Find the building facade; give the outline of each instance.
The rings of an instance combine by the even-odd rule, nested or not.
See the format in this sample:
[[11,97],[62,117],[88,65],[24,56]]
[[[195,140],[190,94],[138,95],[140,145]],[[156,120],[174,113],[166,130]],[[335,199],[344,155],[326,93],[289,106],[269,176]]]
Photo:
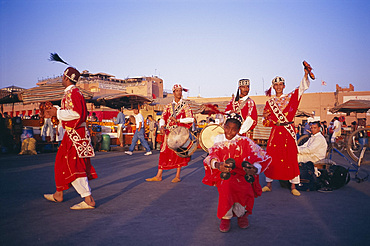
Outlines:
[[[145,96],[152,99],[159,98],[163,98],[164,91],[163,88],[163,80],[157,77],[141,77],[122,79],[117,79],[111,75],[103,73],[92,74],[87,71],[83,71],[82,76],[77,85],[81,88],[93,92],[95,96],[118,93],[123,92]],[[299,110],[320,117],[320,120],[330,122],[336,116],[345,116],[347,125],[359,118],[366,118],[367,125],[370,125],[370,113],[352,113],[349,115],[342,113],[333,114],[328,110],[349,100],[355,99],[362,100],[370,100],[370,91],[354,91],[354,87],[351,85],[347,88],[343,88],[337,85],[335,92],[308,93],[304,93],[300,103]],[[16,103],[14,104],[6,104],[2,105],[2,112],[6,113],[11,116],[29,116],[38,113],[38,108],[39,104],[30,104]],[[217,97],[213,98],[191,97],[186,98],[198,104],[211,104],[218,103],[221,111],[231,99],[231,97]],[[262,96],[250,96],[258,106],[259,109],[262,109],[269,97],[261,95]],[[61,82],[61,76],[55,78],[39,81],[36,85],[41,85],[49,83]],[[196,114],[197,123],[207,118],[207,115]],[[156,106],[148,106],[144,108],[151,114],[156,110]],[[307,118],[304,117],[295,117],[295,124],[297,125]],[[92,111],[96,108],[89,104],[89,110]]]
[[[335,106],[346,102],[349,100],[357,99],[358,100],[370,100],[370,91],[354,91],[354,87],[351,85],[347,88],[343,88],[337,85],[335,92],[304,93],[299,106],[299,110],[306,112],[315,116],[319,116],[321,121],[325,121],[329,122],[336,116],[345,116],[346,122],[349,125],[353,121],[354,121],[358,118],[366,118],[367,125],[370,125],[370,112],[366,113],[357,113],[359,114],[351,113],[349,116],[344,113],[340,113],[332,114],[329,110]],[[231,97],[206,98],[196,97],[188,97],[188,99],[200,103],[219,104],[219,107],[222,111],[222,105],[226,106],[227,102],[231,101]],[[261,109],[269,98],[269,97],[262,95],[260,96],[250,96]],[[295,117],[295,123],[296,125],[307,119],[304,117]],[[198,116],[198,122],[205,119],[207,115]],[[262,112],[259,112],[260,116],[262,116]]]
[[[93,74],[86,70],[84,70],[76,86],[91,92],[96,96],[111,94],[122,92],[144,96],[150,98],[163,98],[163,80],[156,76],[148,77],[136,77],[123,79],[119,79],[112,75],[104,73],[97,73]],[[44,84],[60,82],[62,81],[62,76],[58,76],[60,77],[51,78],[39,81],[36,85],[44,85]]]

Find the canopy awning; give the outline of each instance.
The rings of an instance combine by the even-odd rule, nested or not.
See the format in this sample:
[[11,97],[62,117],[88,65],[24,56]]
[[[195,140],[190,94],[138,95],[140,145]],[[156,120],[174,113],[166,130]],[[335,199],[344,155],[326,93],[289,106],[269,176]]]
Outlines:
[[18,93],[13,93],[6,91],[4,91],[0,90],[0,104],[4,104],[20,102],[21,101],[19,97],[18,98]]
[[108,94],[104,95],[96,96],[89,100],[89,102],[92,102],[95,106],[99,106],[101,105],[116,109],[120,109],[121,107],[130,108],[134,107],[136,105],[141,105],[145,103],[150,103],[152,100],[144,96],[122,92],[123,93]]
[[[19,95],[24,104],[31,103],[46,102],[44,101],[56,102],[60,101],[63,98],[64,94],[65,87],[59,82],[55,83],[47,84],[35,87],[22,91]],[[89,100],[93,97],[92,93],[83,89],[79,88],[85,99],[85,100]]]
[[330,109],[329,111],[333,113],[341,112],[346,113],[356,112],[357,113],[363,113],[367,112],[370,108],[370,100],[350,100],[346,102]]
[[[173,96],[170,97],[153,99],[150,105],[154,106],[154,110],[157,111],[163,111],[165,106],[170,103],[174,100],[174,98]],[[184,101],[189,105],[193,113],[194,114],[203,113],[203,112],[206,108],[204,104],[195,102],[195,101],[187,99],[181,99]]]
[[4,104],[11,103],[20,102],[21,100],[18,96],[18,94],[25,89],[17,86],[12,85],[14,86],[11,86],[0,89],[0,104]]
[[311,113],[306,112],[301,110],[297,110],[295,117],[313,117],[313,114]]

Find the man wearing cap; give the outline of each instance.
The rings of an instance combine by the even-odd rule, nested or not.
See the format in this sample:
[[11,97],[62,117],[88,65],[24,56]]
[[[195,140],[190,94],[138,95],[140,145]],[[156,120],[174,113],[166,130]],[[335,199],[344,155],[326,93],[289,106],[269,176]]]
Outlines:
[[176,168],[177,170],[175,178],[170,182],[176,183],[181,181],[180,177],[181,167],[187,166],[189,161],[190,161],[190,157],[183,158],[179,156],[172,150],[167,146],[167,139],[171,129],[178,126],[182,126],[190,129],[194,120],[192,111],[190,107],[182,98],[182,91],[188,91],[178,84],[175,84],[172,89],[174,97],[174,100],[166,106],[164,110],[161,118],[159,124],[160,129],[161,133],[165,135],[164,140],[161,147],[159,159],[158,171],[155,177],[146,179],[146,181],[162,181],[162,176],[163,170],[173,169]]
[[91,194],[91,190],[87,180],[98,178],[94,168],[91,164],[90,157],[95,156],[94,151],[91,145],[90,135],[86,126],[86,119],[88,113],[83,95],[76,86],[76,84],[80,76],[79,71],[72,67],[68,67],[65,71],[63,75],[62,83],[65,88],[64,92],[64,96],[61,102],[61,107],[57,111],[57,116],[66,130],[65,135],[59,148],[56,156],[54,172],[55,176],[56,190],[55,194],[45,194],[44,197],[48,200],[54,202],[63,202],[63,191],[69,189],[72,185],[84,200],[70,208],[75,210],[84,209],[91,209],[95,208],[95,202]]
[[263,114],[264,118],[263,122],[264,126],[272,127],[266,150],[268,154],[272,157],[272,162],[266,170],[265,173],[267,185],[261,190],[265,192],[273,190],[271,184],[274,179],[283,180],[289,180],[291,183],[291,193],[296,196],[300,196],[300,192],[295,188],[295,184],[300,184],[299,173],[300,175],[297,157],[297,147],[295,130],[292,124],[303,92],[308,89],[310,83],[308,79],[308,72],[306,68],[304,70],[305,74],[299,86],[292,92],[287,95],[283,93],[285,86],[285,80],[281,77],[275,77],[272,81],[272,88],[275,90],[276,96],[269,99],[266,103]]
[[234,112],[242,116],[243,120],[243,123],[240,129],[239,135],[245,135],[249,130],[253,130],[257,124],[258,117],[255,102],[248,96],[250,88],[250,79],[239,79],[239,85],[236,97],[232,99],[226,107],[225,112],[227,113]]

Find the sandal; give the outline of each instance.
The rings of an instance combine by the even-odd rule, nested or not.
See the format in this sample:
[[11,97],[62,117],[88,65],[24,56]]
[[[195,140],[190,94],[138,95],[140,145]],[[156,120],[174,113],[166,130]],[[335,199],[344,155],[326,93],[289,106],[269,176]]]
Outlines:
[[181,179],[176,177],[170,182],[175,183],[177,183],[181,181]]
[[148,182],[159,181],[162,181],[162,178],[159,178],[155,176],[156,177],[144,179]]
[[60,202],[62,201],[58,201],[58,200],[54,198],[53,194],[44,194],[44,198],[50,201],[59,203]]
[[85,201],[83,201],[79,203],[74,205],[71,207],[70,208],[70,209],[75,210],[91,209],[95,209],[95,206],[88,205]]
[[268,186],[264,186],[262,189],[262,192],[268,192],[272,191]]

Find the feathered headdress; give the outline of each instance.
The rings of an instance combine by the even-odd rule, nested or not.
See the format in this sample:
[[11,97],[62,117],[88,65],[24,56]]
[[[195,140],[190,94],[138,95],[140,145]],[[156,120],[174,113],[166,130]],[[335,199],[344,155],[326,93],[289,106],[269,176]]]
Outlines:
[[72,81],[72,82],[77,83],[79,79],[81,74],[80,73],[77,69],[71,66],[66,62],[56,53],[50,53],[50,56],[49,61],[51,61],[60,62],[65,64],[69,66],[64,72],[63,75],[65,76]]
[[62,59],[57,53],[50,53],[50,56],[49,61],[52,61],[64,63],[64,64],[69,65],[69,64]]

